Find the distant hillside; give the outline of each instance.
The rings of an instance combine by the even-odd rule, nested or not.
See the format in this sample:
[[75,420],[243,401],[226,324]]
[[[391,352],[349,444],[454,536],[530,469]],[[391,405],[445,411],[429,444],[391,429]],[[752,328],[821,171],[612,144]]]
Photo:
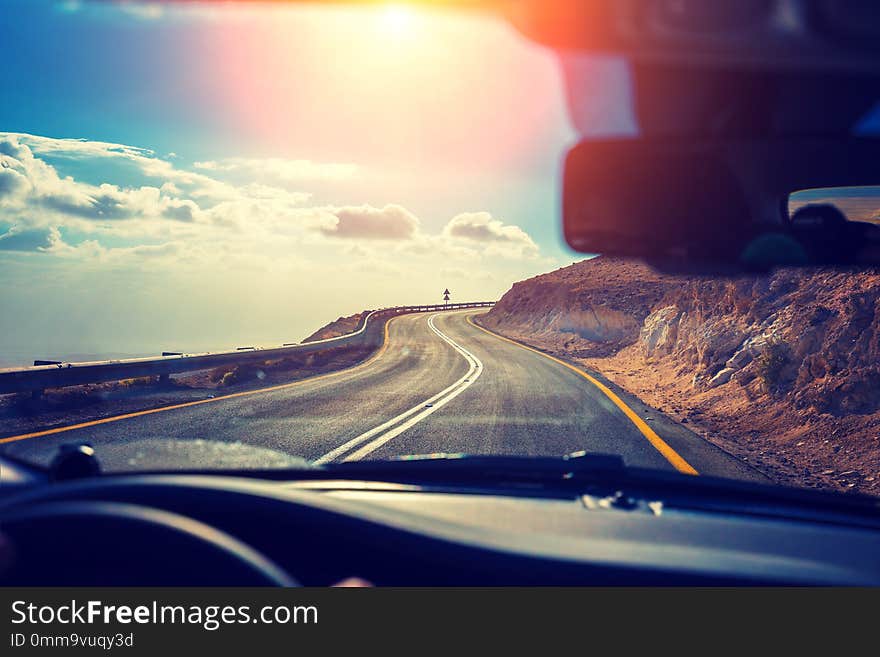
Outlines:
[[482,320],[486,326],[585,363],[677,419],[689,423],[705,436],[785,483],[880,493],[880,272],[786,269],[761,277],[689,279],[660,274],[641,264],[601,256],[516,284]]
[[318,340],[327,339],[350,333],[358,329],[364,313],[364,312],[345,317],[341,317],[319,329],[315,332],[301,342],[310,342]]

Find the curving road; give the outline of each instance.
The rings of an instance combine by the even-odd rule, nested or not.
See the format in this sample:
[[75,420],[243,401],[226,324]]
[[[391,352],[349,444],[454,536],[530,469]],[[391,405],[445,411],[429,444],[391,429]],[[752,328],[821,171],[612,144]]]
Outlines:
[[4,453],[43,462],[57,444],[83,441],[92,443],[110,468],[126,466],[125,462],[113,463],[145,440],[164,439],[238,442],[278,450],[319,462],[441,452],[487,454],[558,455],[580,450],[621,455],[628,465],[681,470],[728,477],[759,479],[755,471],[604,380],[591,380],[571,367],[483,330],[469,320],[477,313],[473,310],[399,316],[388,323],[385,345],[371,359],[351,369],[276,387],[94,425],[3,443]]

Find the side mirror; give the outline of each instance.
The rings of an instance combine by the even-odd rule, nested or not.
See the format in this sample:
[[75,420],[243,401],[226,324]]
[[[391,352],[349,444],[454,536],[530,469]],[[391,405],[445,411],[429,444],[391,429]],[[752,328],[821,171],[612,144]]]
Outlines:
[[[795,217],[798,195],[808,189],[880,184],[880,141],[865,139],[789,139],[718,141],[704,140],[645,140],[583,141],[572,149],[565,160],[563,200],[564,236],[570,246],[580,252],[637,257],[667,269],[762,269],[780,265],[851,265],[880,264],[880,226],[840,227],[839,218],[848,223],[849,218],[839,212],[835,219],[819,220],[805,216]],[[833,205],[833,197],[820,195],[823,205]]]

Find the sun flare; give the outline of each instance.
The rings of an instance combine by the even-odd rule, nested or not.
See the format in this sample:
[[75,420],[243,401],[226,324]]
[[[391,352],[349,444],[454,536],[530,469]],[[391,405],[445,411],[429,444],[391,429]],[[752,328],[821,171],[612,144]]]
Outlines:
[[391,4],[383,7],[380,13],[379,20],[380,26],[383,32],[390,36],[397,38],[401,38],[411,35],[416,23],[416,15],[413,9],[403,5]]

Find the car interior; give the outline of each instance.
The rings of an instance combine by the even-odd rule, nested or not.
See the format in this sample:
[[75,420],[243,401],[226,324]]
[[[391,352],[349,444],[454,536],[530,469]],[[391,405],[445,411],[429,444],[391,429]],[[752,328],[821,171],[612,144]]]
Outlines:
[[[222,467],[148,468],[127,472],[104,468],[106,448],[85,438],[50,449],[42,464],[0,451],[0,585],[330,586],[353,576],[376,586],[592,585],[611,586],[880,586],[880,499],[866,494],[814,490],[633,466],[618,455],[589,452],[545,457],[450,453],[318,463],[302,458],[280,468]],[[561,161],[556,177],[559,215],[552,218],[572,252],[635,259],[663,272],[692,277],[758,275],[783,267],[876,268],[880,263],[880,222],[852,219],[824,202],[794,203],[804,191],[877,185],[880,141],[859,123],[880,101],[880,4],[858,0],[476,0],[411,3],[502,22],[532,46],[553,53],[563,83],[568,114],[579,135]],[[578,58],[586,54],[625,60],[632,129],[596,136],[592,107],[613,90]],[[479,376],[483,366],[465,355],[471,377]],[[243,3],[268,12],[264,3]]]

